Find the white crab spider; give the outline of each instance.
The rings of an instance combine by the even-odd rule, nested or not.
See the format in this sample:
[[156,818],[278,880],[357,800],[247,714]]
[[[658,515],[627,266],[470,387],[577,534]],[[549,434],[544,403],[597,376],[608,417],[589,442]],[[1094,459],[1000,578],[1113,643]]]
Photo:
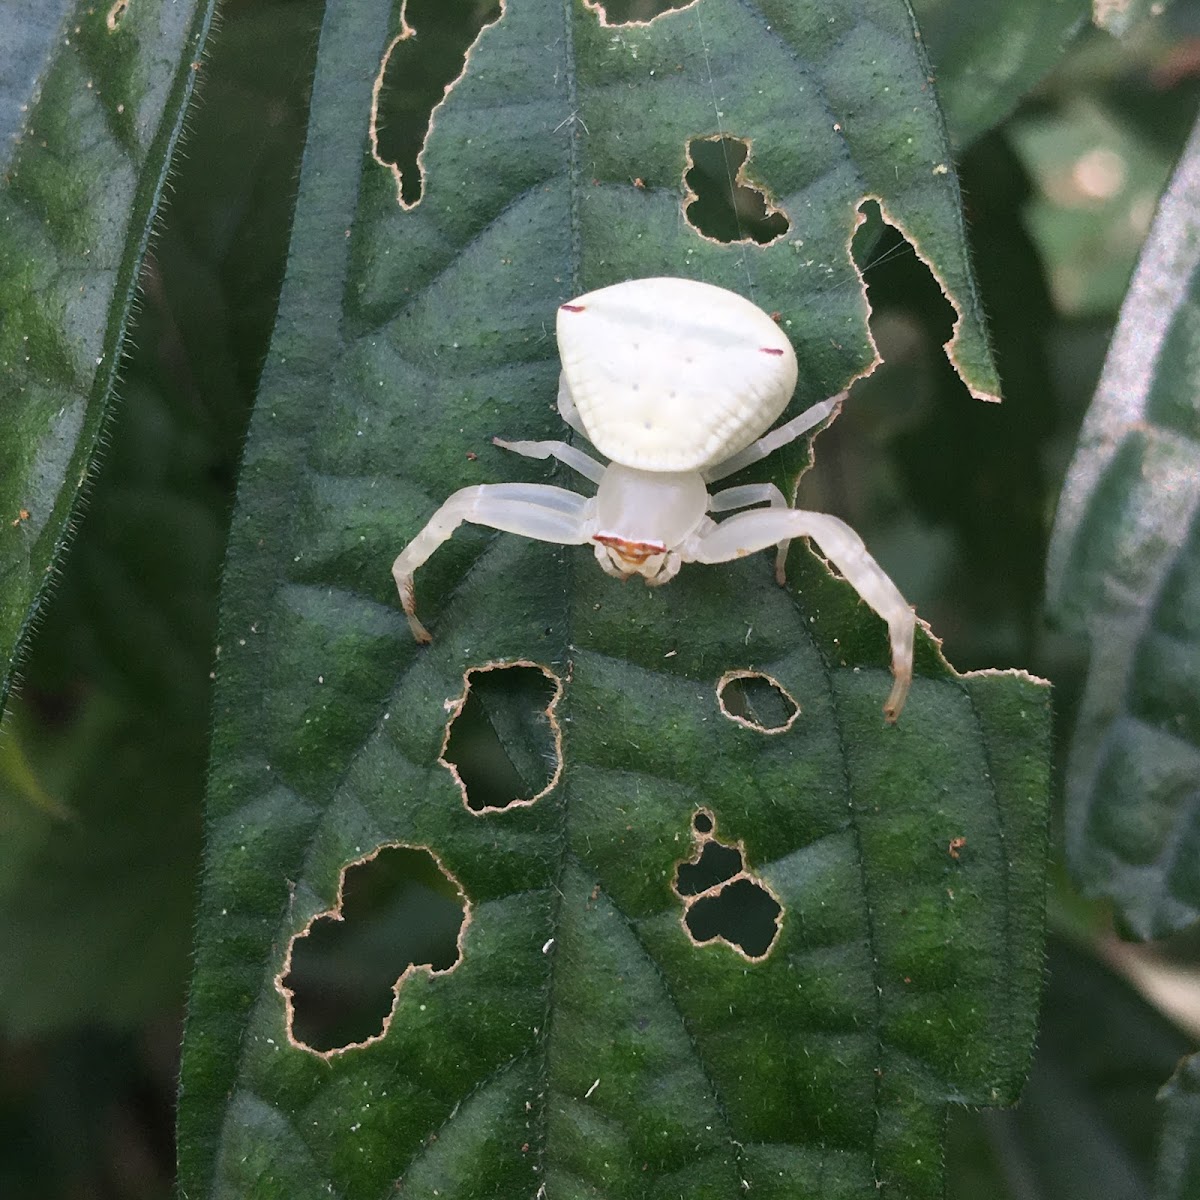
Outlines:
[[[797,380],[797,361],[789,340],[767,314],[738,294],[704,283],[676,278],[647,278],[611,285],[559,306],[556,329],[562,362],[558,407],[563,420],[611,460],[608,466],[562,441],[493,441],[526,457],[557,459],[599,486],[591,499],[556,486],[521,483],[482,484],[454,492],[396,559],[392,570],[413,635],[421,643],[431,638],[415,615],[414,573],[464,520],[543,541],[567,545],[593,543],[600,567],[620,580],[639,573],[650,586],[669,582],[684,562],[719,563],[777,545],[776,574],[781,584],[789,540],[809,536],[889,627],[894,683],[883,710],[890,722],[899,717],[911,680],[915,616],[896,586],[871,557],[857,534],[835,516],[792,509],[775,484],[745,484],[709,494],[706,485],[736,472],[814,428],[837,408],[846,393],[835,395],[764,435],[789,402]],[[708,515],[764,503],[769,507],[739,513],[717,524]]]

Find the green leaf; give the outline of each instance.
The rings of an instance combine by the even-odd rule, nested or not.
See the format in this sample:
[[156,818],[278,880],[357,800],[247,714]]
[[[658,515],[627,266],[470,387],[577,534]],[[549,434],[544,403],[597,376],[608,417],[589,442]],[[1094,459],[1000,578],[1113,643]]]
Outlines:
[[1160,1099],[1164,1106],[1164,1127],[1160,1147],[1155,1190],[1156,1200],[1189,1200],[1200,1193],[1200,1054],[1194,1054],[1180,1062],[1174,1074],[1160,1092]]
[[191,728],[181,734],[168,723],[149,721],[106,696],[89,700],[63,730],[39,730],[23,704],[15,704],[5,742],[28,747],[40,786],[55,803],[52,812],[35,806],[19,793],[0,762],[0,913],[5,935],[0,943],[0,1020],[11,1036],[30,1037],[81,1025],[129,1026],[179,1004],[186,975],[187,933],[192,912],[199,825],[195,803],[187,803],[203,768],[204,744]]
[[212,11],[212,0],[141,0],[128,6],[80,3],[25,6],[5,14],[0,44],[3,111],[0,144],[0,429],[0,709],[10,689],[17,656],[47,591],[51,571],[68,537],[70,517],[93,462],[115,383],[138,272],[191,90]]
[[[0,922],[0,1024],[27,1037],[87,1024],[127,1026],[179,1005],[187,975],[187,944],[192,924],[216,617],[214,587],[221,563],[226,500],[212,469],[221,460],[211,424],[188,384],[187,357],[171,337],[174,294],[165,294],[156,264],[173,239],[167,234],[160,242],[136,329],[138,348],[126,363],[120,420],[106,437],[105,469],[91,489],[74,550],[66,560],[22,667],[23,687],[11,700],[0,752]],[[163,361],[174,361],[180,376],[174,386],[155,378]],[[189,298],[203,293],[194,275],[187,280]],[[206,348],[218,358],[220,338]]]
[[[1025,210],[1025,221],[1040,250],[1058,312],[1074,317],[1111,320],[1125,297],[1155,203],[1167,183],[1184,134],[1177,140],[1147,138],[1145,125],[1132,121],[1128,112],[1110,101],[1098,86],[1091,90],[1076,89],[1059,103],[1034,107],[1016,117],[1005,132],[1037,187]],[[1185,132],[1192,125],[1189,112]]]
[[[301,64],[315,58],[314,12],[285,1],[228,11],[214,56],[206,65],[206,102],[189,117],[188,152],[173,169],[174,198],[143,268],[143,290],[122,371],[119,417],[105,431],[104,468],[90,489],[75,538],[22,664],[22,687],[11,701],[0,743],[0,1007],[0,1026],[25,1036],[130,1024],[177,1011],[188,972],[209,719],[217,589],[228,522],[229,493],[273,312],[271,256],[282,262],[293,196],[277,183],[298,168],[307,95]],[[264,63],[260,48],[269,37],[276,54]]]
[[[793,553],[790,590],[775,586],[766,557],[686,572],[668,588],[620,587],[581,552],[464,528],[421,573],[417,585],[436,640],[425,650],[413,644],[388,575],[390,560],[455,486],[547,474],[490,446],[490,435],[552,436],[557,359],[549,330],[557,304],[582,291],[636,275],[685,274],[738,288],[781,317],[805,366],[796,409],[842,387],[874,361],[849,243],[863,198],[874,195],[934,266],[962,315],[955,353],[977,393],[996,383],[962,246],[957,187],[906,3],[741,4],[710,0],[642,26],[604,27],[584,4],[514,0],[474,44],[466,73],[433,116],[420,203],[401,208],[392,172],[372,159],[367,123],[373,78],[395,31],[392,4],[359,0],[326,9],[289,265],[245,456],[225,578],[204,885],[181,1090],[180,1185],[189,1196],[419,1196],[736,1195],[937,1197],[946,1104],[1012,1102],[1027,1066],[1040,981],[1048,710],[1045,686],[1024,676],[956,677],[924,639],[913,694],[898,727],[883,724],[888,655],[882,626],[807,550]],[[294,938],[338,904],[343,871],[389,845],[430,852],[470,905],[456,966],[406,973],[388,1024],[359,1048],[319,1055],[289,1036],[286,990]],[[563,766],[542,798],[472,813],[441,756],[467,671],[508,662],[537,664],[563,685],[553,711]],[[684,218],[690,137],[749,139],[748,176],[790,220],[789,233],[768,245],[704,240]],[[699,863],[702,821],[779,909],[778,935],[766,953],[745,956],[687,922],[680,866]],[[767,736],[722,715],[717,681],[736,668],[773,677],[802,709],[788,733]],[[495,705],[487,716],[518,780],[531,724]]]
[[1187,926],[1200,915],[1200,726],[1200,613],[1196,601],[1200,584],[1200,380],[1194,349],[1200,291],[1200,129],[1194,133],[1163,199],[1134,278],[1059,504],[1046,573],[1050,612],[1089,637],[1092,663],[1071,747],[1067,781],[1067,851],[1084,892],[1113,897],[1122,918],[1139,937],[1156,937]]
[[1020,99],[1032,89],[1060,59],[1067,46],[1088,21],[1091,7],[1087,0],[1001,0],[982,5],[973,0],[914,0],[913,6],[934,67],[951,141],[962,148],[1009,115]]
[[[1126,1200],[1149,1195],[1163,1106],[1154,1102],[1162,1080],[1188,1045],[1188,1039],[1123,979],[1094,959],[1060,942],[1050,947],[1049,976],[1035,1062],[1019,1106],[1010,1111],[955,1115],[952,1124],[948,1198],[952,1200],[1015,1200],[1032,1196],[1052,1200]],[[1196,1130],[1182,1125],[1185,1105],[1178,1109],[1180,1143]]]

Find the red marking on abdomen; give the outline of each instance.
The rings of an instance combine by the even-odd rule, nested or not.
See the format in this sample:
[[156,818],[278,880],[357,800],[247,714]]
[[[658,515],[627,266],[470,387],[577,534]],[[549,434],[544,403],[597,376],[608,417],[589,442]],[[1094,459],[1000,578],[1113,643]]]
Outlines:
[[777,356],[780,356],[784,354],[784,350],[779,348],[769,347],[760,347],[761,352]]
[[562,310],[575,313],[585,311],[585,306],[581,305],[563,304],[559,308]]
[[593,540],[616,551],[619,557],[634,565],[642,565],[652,556],[666,553],[666,547],[664,543],[631,541],[614,535],[596,534]]

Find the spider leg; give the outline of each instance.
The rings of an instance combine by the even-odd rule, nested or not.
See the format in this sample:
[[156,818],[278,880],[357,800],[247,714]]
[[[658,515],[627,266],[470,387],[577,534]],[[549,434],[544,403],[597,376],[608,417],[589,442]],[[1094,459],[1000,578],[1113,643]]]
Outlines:
[[712,528],[693,536],[684,549],[684,560],[705,563],[726,562],[766,548],[790,537],[809,536],[864,600],[888,625],[894,683],[883,710],[890,723],[898,718],[911,683],[915,615],[896,586],[873,559],[857,534],[840,519],[826,514],[783,508],[771,508],[736,514]]
[[824,420],[837,409],[849,393],[844,391],[811,407],[790,421],[770,431],[758,440],[728,459],[709,468],[702,473],[706,482],[713,482],[726,477],[763,458],[806,433]]
[[568,386],[565,372],[561,372],[560,377],[557,404],[559,414],[565,423],[576,432],[587,438],[587,432],[583,424]]
[[603,476],[606,468],[586,453],[564,442],[555,440],[537,441],[508,441],[494,437],[493,444],[521,455],[542,460],[554,457],[598,485]]
[[542,541],[567,545],[587,543],[594,531],[593,501],[565,489],[546,485],[517,483],[481,484],[462,489],[446,500],[420,532],[406,546],[394,562],[392,572],[414,638],[419,642],[429,642],[432,637],[415,615],[414,573],[462,523],[468,522]]
[[[765,502],[773,509],[788,508],[787,498],[773,482],[736,486],[711,495],[709,501],[709,512],[723,512]],[[785,564],[791,538],[779,541],[775,567],[776,580],[782,587],[786,582]]]

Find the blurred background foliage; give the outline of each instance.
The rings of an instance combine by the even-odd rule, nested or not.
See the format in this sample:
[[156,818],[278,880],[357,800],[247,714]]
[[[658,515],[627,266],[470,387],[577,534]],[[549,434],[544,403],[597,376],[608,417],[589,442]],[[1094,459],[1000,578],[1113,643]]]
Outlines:
[[[226,0],[154,249],[143,270],[141,299],[105,456],[0,739],[0,1196],[34,1200],[169,1196],[172,1185],[175,1069],[197,879],[218,580],[242,437],[266,348],[283,268],[321,8],[317,0]],[[1080,642],[1048,629],[1041,615],[1046,543],[1059,489],[1141,241],[1195,116],[1200,89],[1200,0],[1181,0],[1117,39],[1082,22],[1079,4],[1025,4],[1056,26],[1039,44],[1048,75],[996,126],[971,106],[970,72],[954,72],[950,128],[957,139],[974,256],[1006,389],[1001,408],[972,402],[939,351],[950,330],[950,307],[904,242],[883,229],[858,239],[885,365],[860,387],[817,447],[820,468],[801,482],[801,503],[837,513],[856,527],[961,669],[1019,666],[1052,679],[1064,748],[1086,665]],[[1060,870],[1049,901],[1053,938],[1038,1060],[1021,1108],[952,1117],[948,1175],[952,1197],[1130,1199],[1154,1194],[1155,1148],[1163,1116],[1154,1096],[1200,1035],[1196,931],[1147,947],[1119,942],[1105,906],[1080,901]],[[491,3],[441,4],[441,22],[405,50],[415,84],[389,92],[384,153],[415,154],[435,101]],[[918,3],[935,67],[965,54],[952,0]],[[627,0],[617,16],[649,15]]]

